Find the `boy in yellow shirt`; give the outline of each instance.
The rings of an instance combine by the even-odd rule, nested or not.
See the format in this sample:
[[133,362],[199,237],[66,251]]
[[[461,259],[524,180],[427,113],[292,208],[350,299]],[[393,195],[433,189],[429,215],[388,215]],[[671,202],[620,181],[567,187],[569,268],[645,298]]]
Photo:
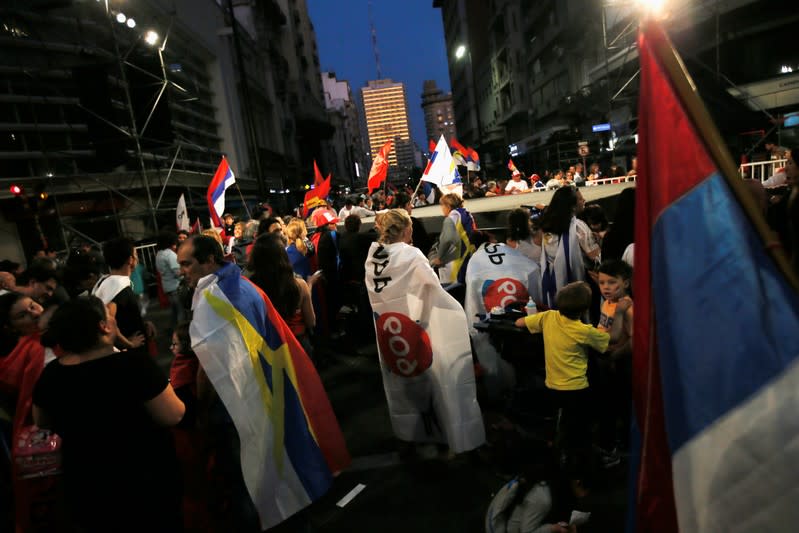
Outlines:
[[545,385],[549,389],[553,407],[561,409],[559,429],[559,440],[563,450],[568,455],[574,452],[590,449],[590,440],[592,400],[587,375],[588,363],[587,348],[592,348],[600,352],[606,352],[612,335],[579,320],[591,303],[591,288],[586,282],[573,282],[563,287],[555,296],[557,310],[546,311],[518,319],[515,323],[517,327],[526,327],[532,333],[543,333],[545,352]]

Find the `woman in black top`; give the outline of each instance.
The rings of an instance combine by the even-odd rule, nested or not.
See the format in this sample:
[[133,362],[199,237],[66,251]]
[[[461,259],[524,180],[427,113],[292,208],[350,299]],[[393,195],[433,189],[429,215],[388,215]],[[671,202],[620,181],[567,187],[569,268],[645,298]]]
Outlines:
[[43,344],[60,347],[64,354],[45,368],[33,392],[34,418],[39,427],[52,429],[62,437],[63,471],[70,515],[79,531],[177,531],[182,530],[180,477],[172,437],[166,426],[175,426],[183,416],[185,408],[162,373],[150,358],[134,352],[115,352],[116,321],[97,297],[75,299],[60,307],[54,314],[42,339]]

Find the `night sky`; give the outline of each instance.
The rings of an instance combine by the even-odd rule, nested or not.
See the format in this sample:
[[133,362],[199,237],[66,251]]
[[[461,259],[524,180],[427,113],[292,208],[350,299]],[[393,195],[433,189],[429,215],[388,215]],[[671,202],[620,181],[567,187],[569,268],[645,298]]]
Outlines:
[[[377,34],[377,41],[383,78],[388,78],[405,83],[410,117],[412,138],[424,152],[427,146],[421,100],[422,85],[425,79],[433,79],[444,92],[450,91],[450,85],[440,9],[432,8],[433,0],[373,0],[373,17]],[[368,0],[307,0],[308,10],[316,32],[321,71],[335,71],[337,79],[349,81],[354,97],[360,103],[360,89],[370,80],[376,79],[376,66],[371,44],[368,7]]]

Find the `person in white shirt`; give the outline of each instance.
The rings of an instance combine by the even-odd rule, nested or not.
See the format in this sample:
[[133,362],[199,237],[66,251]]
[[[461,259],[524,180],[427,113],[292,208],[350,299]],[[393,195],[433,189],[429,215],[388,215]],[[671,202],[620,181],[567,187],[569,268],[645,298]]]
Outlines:
[[339,219],[344,220],[351,214],[353,214],[354,204],[351,198],[345,198],[345,204],[343,208],[339,211],[338,216]]
[[508,194],[516,194],[529,192],[529,186],[526,181],[521,179],[522,177],[521,173],[517,170],[513,172],[511,181],[509,181],[505,188],[505,192]]

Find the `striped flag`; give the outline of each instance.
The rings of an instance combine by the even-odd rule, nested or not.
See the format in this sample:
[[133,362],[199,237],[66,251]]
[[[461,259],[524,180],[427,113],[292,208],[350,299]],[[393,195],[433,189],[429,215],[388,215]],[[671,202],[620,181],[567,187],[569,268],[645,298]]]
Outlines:
[[797,466],[799,459],[799,303],[796,281],[780,251],[774,251],[769,231],[747,190],[667,36],[656,23],[647,23],[639,36],[640,81],[638,166],[634,294],[636,298],[633,397],[641,445],[633,490],[635,513],[630,522],[637,531],[672,533],[700,531],[737,532],[790,530],[799,520]]
[[212,227],[224,227],[221,218],[225,211],[225,190],[236,182],[234,174],[228,163],[227,159],[223,156],[221,161],[209,186],[207,192],[207,201],[212,223]]
[[241,444],[241,468],[245,483],[260,518],[262,529],[270,528],[315,501],[328,490],[336,473],[346,467],[350,460],[340,429],[321,382],[310,360],[264,293],[241,274],[240,267],[228,262],[214,274],[202,278],[195,292],[193,304],[194,314],[190,329],[192,346],[212,384],[234,422]]
[[431,155],[430,159],[423,173],[422,180],[432,183],[440,187],[456,183],[462,183],[457,168],[443,135],[441,135],[435,150]]

